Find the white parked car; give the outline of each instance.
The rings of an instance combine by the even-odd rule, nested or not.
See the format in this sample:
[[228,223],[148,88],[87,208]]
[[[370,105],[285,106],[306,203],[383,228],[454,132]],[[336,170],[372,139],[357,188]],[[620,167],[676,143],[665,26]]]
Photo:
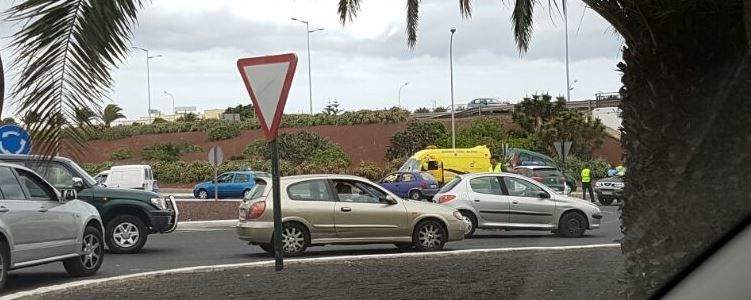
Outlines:
[[51,185],[31,170],[14,164],[0,163],[0,288],[4,287],[9,269],[10,270],[58,261],[62,261],[65,269],[71,276],[89,276],[95,274],[102,264],[104,242],[102,221],[96,208],[88,203],[75,199],[75,191],[66,191],[65,198]]
[[488,229],[527,230],[540,230],[551,231],[567,237],[581,237],[585,231],[599,228],[602,215],[600,209],[595,205],[587,201],[559,194],[548,186],[524,176],[510,173],[479,173],[459,175],[448,183],[434,196],[433,201],[455,208],[464,216],[466,222],[471,225],[465,232],[465,237],[471,237],[477,228]]
[[154,177],[153,171],[149,165],[123,165],[119,166],[114,166],[108,171],[96,174],[105,180],[102,182],[108,187],[113,188],[136,189],[148,191],[159,192],[158,184]]

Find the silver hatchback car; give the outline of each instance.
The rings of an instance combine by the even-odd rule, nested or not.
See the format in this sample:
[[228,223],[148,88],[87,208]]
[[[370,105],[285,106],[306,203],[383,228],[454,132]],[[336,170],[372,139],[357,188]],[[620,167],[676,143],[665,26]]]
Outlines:
[[595,205],[583,200],[558,194],[552,189],[540,183],[520,175],[508,173],[480,173],[474,174],[459,175],[447,184],[434,197],[432,201],[458,209],[465,219],[471,226],[465,232],[465,237],[471,237],[477,228],[488,229],[529,230],[548,230],[567,237],[581,237],[585,231],[599,228],[602,216],[599,208]]
[[68,191],[64,197],[51,185],[31,170],[17,165],[0,163],[0,290],[4,286],[9,270],[58,261],[62,261],[65,269],[71,276],[89,276],[95,274],[101,266],[103,257],[103,230],[101,218],[95,207],[85,202],[75,199],[75,192]]

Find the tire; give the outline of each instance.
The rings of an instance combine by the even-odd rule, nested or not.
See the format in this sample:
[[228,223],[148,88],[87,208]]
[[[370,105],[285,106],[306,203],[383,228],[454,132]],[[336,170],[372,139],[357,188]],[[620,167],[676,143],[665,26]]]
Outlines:
[[262,244],[258,246],[266,252],[273,255],[275,251],[274,252],[274,248],[272,244]]
[[614,198],[601,198],[599,199],[598,199],[601,204],[607,206],[612,204],[614,200]]
[[310,243],[310,237],[306,228],[302,225],[298,223],[284,223],[282,230],[282,243],[283,255],[286,257],[292,257],[299,256],[303,253]]
[[250,199],[251,193],[250,194],[251,190],[250,189],[246,189],[243,193],[243,199]]
[[8,269],[10,265],[10,256],[9,245],[4,241],[0,241],[0,291],[4,288],[7,278]]
[[465,222],[469,223],[471,227],[466,230],[465,229],[464,238],[471,238],[473,235],[478,225],[477,219],[474,215],[474,214],[468,211],[460,211],[465,220]]
[[559,221],[558,227],[559,227],[558,233],[565,237],[581,237],[587,229],[587,220],[584,215],[578,212],[568,212],[563,215]]
[[104,245],[102,233],[100,229],[93,226],[89,226],[85,228],[82,245],[83,255],[77,257],[64,260],[63,263],[65,269],[69,275],[77,277],[82,277],[94,275],[98,271],[102,264],[103,260]]
[[208,194],[207,190],[203,189],[199,189],[197,193],[197,198],[202,199],[208,199]]
[[418,251],[423,252],[438,251],[442,250],[446,242],[448,236],[446,230],[438,221],[430,219],[432,220],[426,220],[421,222],[416,225],[412,236],[414,248]]
[[413,200],[421,200],[423,198],[421,192],[417,191],[418,190],[414,190],[409,192],[409,198]]
[[125,214],[116,217],[107,224],[106,231],[106,243],[110,252],[117,254],[131,254],[139,252],[144,247],[148,235],[145,223],[139,218],[132,215]]
[[396,243],[394,244],[399,250],[404,251],[410,251],[414,249],[414,247],[412,243]]

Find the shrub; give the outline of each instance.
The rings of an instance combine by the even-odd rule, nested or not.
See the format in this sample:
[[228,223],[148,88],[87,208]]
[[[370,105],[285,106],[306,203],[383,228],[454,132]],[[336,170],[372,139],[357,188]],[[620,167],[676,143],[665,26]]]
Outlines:
[[155,144],[144,148],[141,153],[144,160],[171,161],[175,161],[179,159],[183,154],[188,153],[200,152],[203,149],[200,146],[196,145],[166,143],[164,144]]
[[447,131],[443,123],[436,121],[411,121],[405,130],[395,133],[390,140],[390,145],[387,151],[386,158],[391,159],[410,156],[417,151],[421,150],[430,145],[435,145],[440,141],[447,137]]
[[83,163],[82,167],[86,172],[92,176],[94,176],[99,173],[105,170],[109,170],[114,164],[113,162],[104,162],[102,163]]
[[230,123],[223,123],[219,125],[211,128],[210,128],[207,133],[209,140],[213,141],[230,139],[236,137],[240,135],[240,128]]
[[117,161],[132,158],[132,150],[129,148],[123,148],[113,152],[110,156],[110,158],[115,161]]
[[157,117],[153,119],[152,124],[168,123],[169,121],[166,120],[162,118],[158,117]]
[[389,170],[380,167],[372,162],[367,162],[363,161],[354,171],[354,175],[367,178],[372,181],[376,182],[375,181],[379,180],[385,176],[385,174],[389,172]]
[[591,176],[594,178],[603,178],[607,176],[607,170],[610,165],[607,161],[601,158],[598,158],[590,160],[583,160],[577,157],[573,156],[566,157],[566,161],[565,165],[559,160],[561,159],[556,159],[556,162],[560,167],[565,169],[566,174],[572,175],[580,181],[580,173],[586,163],[589,165],[591,172]]
[[[282,134],[278,137],[279,149],[279,158],[290,162],[294,164],[300,164],[306,162],[317,164],[349,164],[349,158],[338,145],[323,137],[317,134],[304,131]],[[271,152],[268,144],[263,140],[255,140],[248,145],[244,153],[251,158],[271,159]]]

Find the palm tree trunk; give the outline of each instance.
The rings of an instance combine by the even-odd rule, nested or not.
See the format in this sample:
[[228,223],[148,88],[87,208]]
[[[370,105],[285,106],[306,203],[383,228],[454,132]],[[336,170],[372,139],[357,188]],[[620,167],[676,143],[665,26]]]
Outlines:
[[648,7],[647,1],[632,1],[621,11],[593,3],[592,7],[612,23],[626,39],[620,70],[624,73],[622,80],[623,143],[628,171],[625,178],[627,198],[622,209],[623,233],[622,248],[626,261],[627,278],[631,285],[629,290],[635,298],[643,298],[651,294],[751,211],[751,172],[747,171],[751,163],[751,104],[750,100],[751,56],[745,31],[742,0],[728,1],[689,1],[694,7],[678,9],[671,7]]

